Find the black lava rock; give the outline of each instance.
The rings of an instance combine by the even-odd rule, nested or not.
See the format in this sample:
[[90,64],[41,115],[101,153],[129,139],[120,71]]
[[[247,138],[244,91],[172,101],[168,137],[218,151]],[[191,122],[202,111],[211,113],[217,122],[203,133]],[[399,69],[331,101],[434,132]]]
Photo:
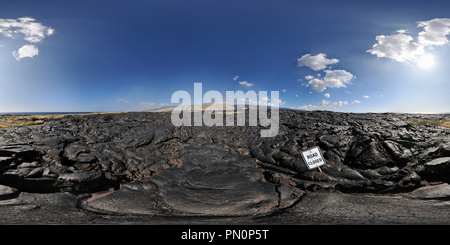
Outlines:
[[[6,196],[12,191],[50,192],[115,190],[109,194],[90,199],[83,204],[86,208],[99,211],[148,214],[169,212],[180,215],[244,215],[268,213],[287,208],[294,203],[306,192],[322,190],[336,190],[352,193],[368,192],[373,193],[400,192],[434,183],[448,182],[450,170],[450,128],[430,125],[416,126],[407,123],[415,119],[427,118],[450,121],[447,115],[381,114],[361,114],[320,111],[281,111],[279,133],[276,137],[260,138],[261,126],[208,127],[204,126],[173,126],[168,112],[137,112],[67,116],[49,121],[44,125],[0,131],[0,183]],[[317,146],[321,149],[326,163],[320,169],[307,169],[301,152]],[[132,203],[145,198],[150,201],[148,205]],[[113,197],[116,206],[104,206]]]

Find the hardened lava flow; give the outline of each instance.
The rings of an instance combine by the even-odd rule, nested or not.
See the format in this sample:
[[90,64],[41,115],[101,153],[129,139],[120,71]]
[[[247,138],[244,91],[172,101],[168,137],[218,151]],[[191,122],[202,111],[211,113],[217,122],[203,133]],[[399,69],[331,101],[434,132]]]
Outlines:
[[[206,220],[246,222],[395,222],[444,222],[450,219],[441,212],[447,208],[446,200],[450,197],[450,128],[437,125],[413,125],[410,121],[425,119],[450,121],[449,115],[383,114],[361,114],[320,111],[313,112],[280,110],[279,134],[275,137],[260,137],[261,126],[204,126],[176,127],[172,125],[169,112],[137,112],[66,116],[47,120],[47,124],[0,129],[0,216],[4,222],[85,222],[89,220],[99,222],[201,222]],[[326,162],[321,168],[322,172],[306,167],[300,152],[319,146]],[[388,208],[390,203],[398,206]]]

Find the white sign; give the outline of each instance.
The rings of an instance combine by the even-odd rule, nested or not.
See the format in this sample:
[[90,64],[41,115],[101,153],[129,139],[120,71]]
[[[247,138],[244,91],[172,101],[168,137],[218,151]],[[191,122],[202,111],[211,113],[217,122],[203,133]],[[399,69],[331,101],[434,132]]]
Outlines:
[[323,165],[325,164],[325,161],[320,151],[319,147],[314,147],[316,148],[313,148],[303,152],[302,153],[303,158],[309,170]]

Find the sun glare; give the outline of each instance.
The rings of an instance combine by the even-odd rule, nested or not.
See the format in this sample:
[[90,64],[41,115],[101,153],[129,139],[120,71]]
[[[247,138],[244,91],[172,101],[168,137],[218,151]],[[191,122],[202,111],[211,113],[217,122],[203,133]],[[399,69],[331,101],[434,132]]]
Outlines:
[[427,54],[418,58],[417,62],[416,60],[418,67],[419,67],[423,69],[431,69],[435,64],[434,58],[431,54]]

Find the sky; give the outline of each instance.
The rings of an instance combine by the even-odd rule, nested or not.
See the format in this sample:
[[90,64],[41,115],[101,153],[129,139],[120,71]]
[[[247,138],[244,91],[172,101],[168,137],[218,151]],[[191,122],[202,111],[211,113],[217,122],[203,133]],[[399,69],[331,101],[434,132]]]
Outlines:
[[450,1],[351,1],[237,0],[122,0],[32,1],[2,0],[0,11],[0,112],[74,112],[137,111],[153,109],[178,103],[171,103],[172,93],[182,89],[193,96],[194,83],[202,83],[203,94],[214,89],[224,95],[228,91],[268,91],[279,91],[279,106],[305,110],[324,110],[361,113],[366,112],[441,113],[450,112],[450,68]]

